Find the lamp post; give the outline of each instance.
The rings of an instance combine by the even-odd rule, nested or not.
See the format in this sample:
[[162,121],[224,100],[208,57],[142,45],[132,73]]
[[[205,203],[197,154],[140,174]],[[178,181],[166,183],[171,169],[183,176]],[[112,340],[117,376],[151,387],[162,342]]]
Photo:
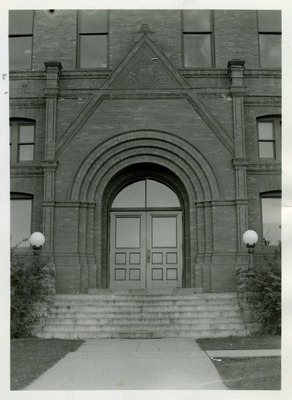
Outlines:
[[34,256],[39,256],[41,253],[43,244],[45,243],[45,236],[40,232],[35,232],[30,236],[29,241],[31,245],[33,250]]
[[243,240],[246,245],[249,256],[248,270],[246,276],[255,276],[255,274],[253,269],[254,261],[253,263],[254,249],[256,244],[258,240],[258,236],[256,232],[252,230],[247,230],[243,235]]

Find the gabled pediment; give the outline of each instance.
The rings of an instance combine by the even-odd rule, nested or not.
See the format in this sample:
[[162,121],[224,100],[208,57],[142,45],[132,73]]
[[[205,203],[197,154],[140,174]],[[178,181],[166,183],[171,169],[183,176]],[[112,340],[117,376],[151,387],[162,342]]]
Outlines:
[[141,38],[133,47],[106,81],[102,87],[102,89],[134,89],[169,88],[188,88],[189,86],[164,54],[160,50],[154,42],[144,33]]

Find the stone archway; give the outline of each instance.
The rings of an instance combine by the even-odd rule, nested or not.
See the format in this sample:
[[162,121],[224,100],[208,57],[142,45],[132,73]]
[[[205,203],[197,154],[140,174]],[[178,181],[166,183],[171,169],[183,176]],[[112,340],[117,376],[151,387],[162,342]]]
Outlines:
[[[83,222],[82,227],[86,226],[86,246],[88,267],[89,287],[108,288],[107,255],[108,233],[108,205],[111,197],[116,193],[118,180],[123,176],[122,171],[133,171],[137,165],[148,164],[154,166],[157,171],[169,171],[168,185],[175,176],[177,192],[184,193],[185,226],[184,231],[184,244],[185,256],[184,281],[186,287],[195,287],[195,265],[198,252],[198,236],[205,236],[206,231],[198,222],[204,212],[204,206],[199,211],[201,215],[197,215],[196,202],[209,202],[213,199],[221,199],[223,192],[216,175],[208,162],[199,151],[185,141],[173,135],[163,132],[145,130],[125,133],[109,139],[91,152],[77,169],[68,196],[68,200],[86,205],[87,210],[82,213]],[[201,253],[207,245],[202,244]],[[84,239],[80,239],[84,245]],[[208,232],[212,229],[210,225]],[[212,239],[206,237],[207,241]]]

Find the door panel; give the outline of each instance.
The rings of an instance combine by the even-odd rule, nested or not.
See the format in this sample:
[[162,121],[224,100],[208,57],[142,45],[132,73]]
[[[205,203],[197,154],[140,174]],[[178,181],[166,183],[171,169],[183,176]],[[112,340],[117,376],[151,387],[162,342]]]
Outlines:
[[111,218],[111,234],[110,257],[110,287],[113,288],[125,289],[132,288],[145,288],[145,269],[146,247],[146,234],[145,230],[146,220],[146,213],[129,213],[123,212],[121,213],[112,213]]
[[150,251],[150,257],[147,257],[147,288],[176,288],[181,287],[182,265],[182,216],[181,212],[149,212],[147,216],[147,241],[148,251]]
[[144,212],[111,212],[111,219],[110,267],[110,287],[118,289],[155,288],[174,288],[181,287],[182,265],[182,212],[170,212],[146,211]]

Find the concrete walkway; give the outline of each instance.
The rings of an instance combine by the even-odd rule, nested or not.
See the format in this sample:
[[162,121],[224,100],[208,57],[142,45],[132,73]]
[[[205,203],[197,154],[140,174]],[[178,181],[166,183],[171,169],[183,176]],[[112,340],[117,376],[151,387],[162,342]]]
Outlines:
[[194,338],[176,338],[172,339],[165,338],[161,339],[91,339],[82,344],[78,350],[67,355],[30,385],[24,390],[161,390],[227,390],[216,369],[206,352],[200,349]]

